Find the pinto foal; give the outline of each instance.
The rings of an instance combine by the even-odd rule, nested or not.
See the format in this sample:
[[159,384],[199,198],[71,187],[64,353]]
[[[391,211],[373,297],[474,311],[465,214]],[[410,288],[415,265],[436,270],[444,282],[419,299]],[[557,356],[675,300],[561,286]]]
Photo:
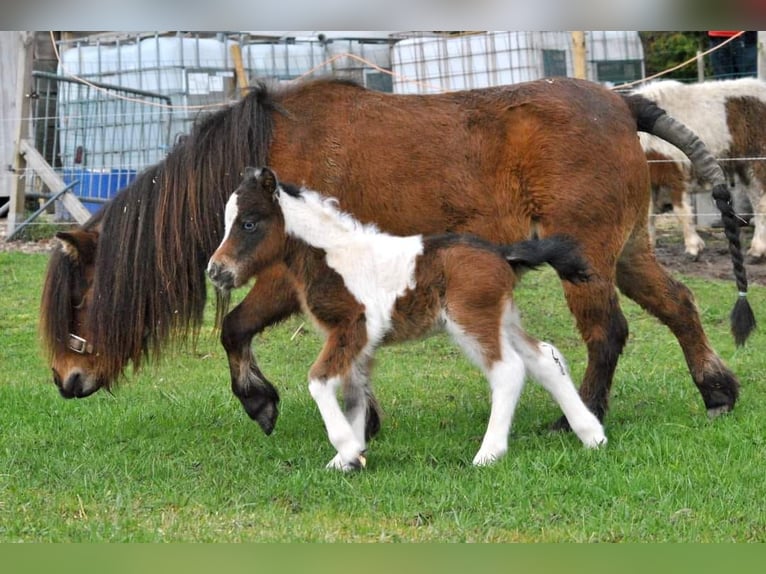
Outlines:
[[[219,290],[227,291],[240,286],[271,264],[286,265],[306,312],[327,338],[309,373],[309,390],[317,405],[337,455],[326,466],[346,471],[365,466],[366,430],[377,430],[378,414],[369,379],[371,361],[376,348],[383,344],[420,338],[442,328],[446,329],[467,356],[482,369],[491,387],[491,409],[487,430],[473,464],[488,465],[505,454],[512,419],[527,371],[551,393],[585,447],[596,447],[606,442],[603,427],[579,397],[561,355],[551,344],[535,340],[523,331],[511,295],[517,278],[513,270],[551,264],[563,279],[575,282],[587,280],[586,267],[570,240],[560,237],[495,246],[473,237],[454,234],[400,237],[381,232],[374,226],[362,224],[338,209],[336,201],[307,189],[280,182],[269,168],[247,168],[244,179],[225,207],[225,236],[208,263],[208,275]],[[341,387],[346,409],[342,411],[336,395]]]

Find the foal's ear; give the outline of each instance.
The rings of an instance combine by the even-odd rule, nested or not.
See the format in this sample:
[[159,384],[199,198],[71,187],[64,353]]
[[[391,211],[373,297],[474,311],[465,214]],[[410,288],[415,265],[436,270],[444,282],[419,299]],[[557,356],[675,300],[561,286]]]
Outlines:
[[259,172],[257,177],[261,183],[263,190],[271,194],[276,193],[278,184],[278,181],[276,175],[270,168],[266,167],[262,167]]
[[73,261],[80,261],[86,264],[92,263],[95,259],[95,254],[99,236],[98,232],[94,230],[75,230],[67,232],[56,232],[55,237],[59,240],[62,251]]
[[259,170],[255,167],[245,167],[244,171],[243,169],[242,175],[243,179],[247,180],[248,179],[256,179],[258,175]]

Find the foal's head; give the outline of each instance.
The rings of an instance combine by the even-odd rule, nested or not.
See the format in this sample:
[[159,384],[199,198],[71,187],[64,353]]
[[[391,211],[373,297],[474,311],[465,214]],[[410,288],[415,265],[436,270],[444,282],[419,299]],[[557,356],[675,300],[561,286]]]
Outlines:
[[225,291],[242,286],[247,280],[283,257],[286,238],[283,216],[277,198],[280,191],[290,192],[279,185],[277,178],[273,171],[266,167],[259,168],[247,167],[245,171],[243,180],[227,201],[225,209],[225,230],[223,240],[209,260],[207,271],[209,277],[219,290]]

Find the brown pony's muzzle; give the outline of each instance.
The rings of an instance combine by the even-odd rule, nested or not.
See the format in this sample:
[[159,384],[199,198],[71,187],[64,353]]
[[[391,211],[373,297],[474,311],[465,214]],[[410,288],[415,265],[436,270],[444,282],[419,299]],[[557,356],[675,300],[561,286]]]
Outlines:
[[73,370],[64,380],[55,368],[52,368],[54,383],[58,388],[61,396],[66,399],[77,398],[84,398],[94,393],[101,388],[102,385],[94,381],[91,377],[87,376],[79,370]]

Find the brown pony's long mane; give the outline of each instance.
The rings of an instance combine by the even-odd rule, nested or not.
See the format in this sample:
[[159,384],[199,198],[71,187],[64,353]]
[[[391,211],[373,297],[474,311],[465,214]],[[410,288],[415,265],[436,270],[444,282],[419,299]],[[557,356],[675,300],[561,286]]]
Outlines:
[[[85,227],[100,230],[91,303],[88,315],[88,329],[96,349],[104,349],[106,353],[98,357],[100,374],[111,380],[120,377],[128,359],[137,369],[144,357],[159,358],[162,347],[172,340],[182,341],[199,332],[207,297],[207,286],[204,271],[208,259],[221,239],[223,228],[221,215],[226,198],[236,186],[244,166],[266,164],[272,135],[274,106],[271,92],[262,83],[237,103],[199,119],[187,138],[173,148],[164,160],[142,171],[131,184],[119,192]],[[52,354],[65,344],[72,320],[70,285],[78,264],[57,251],[50,260],[42,302],[41,331],[44,344]]]

